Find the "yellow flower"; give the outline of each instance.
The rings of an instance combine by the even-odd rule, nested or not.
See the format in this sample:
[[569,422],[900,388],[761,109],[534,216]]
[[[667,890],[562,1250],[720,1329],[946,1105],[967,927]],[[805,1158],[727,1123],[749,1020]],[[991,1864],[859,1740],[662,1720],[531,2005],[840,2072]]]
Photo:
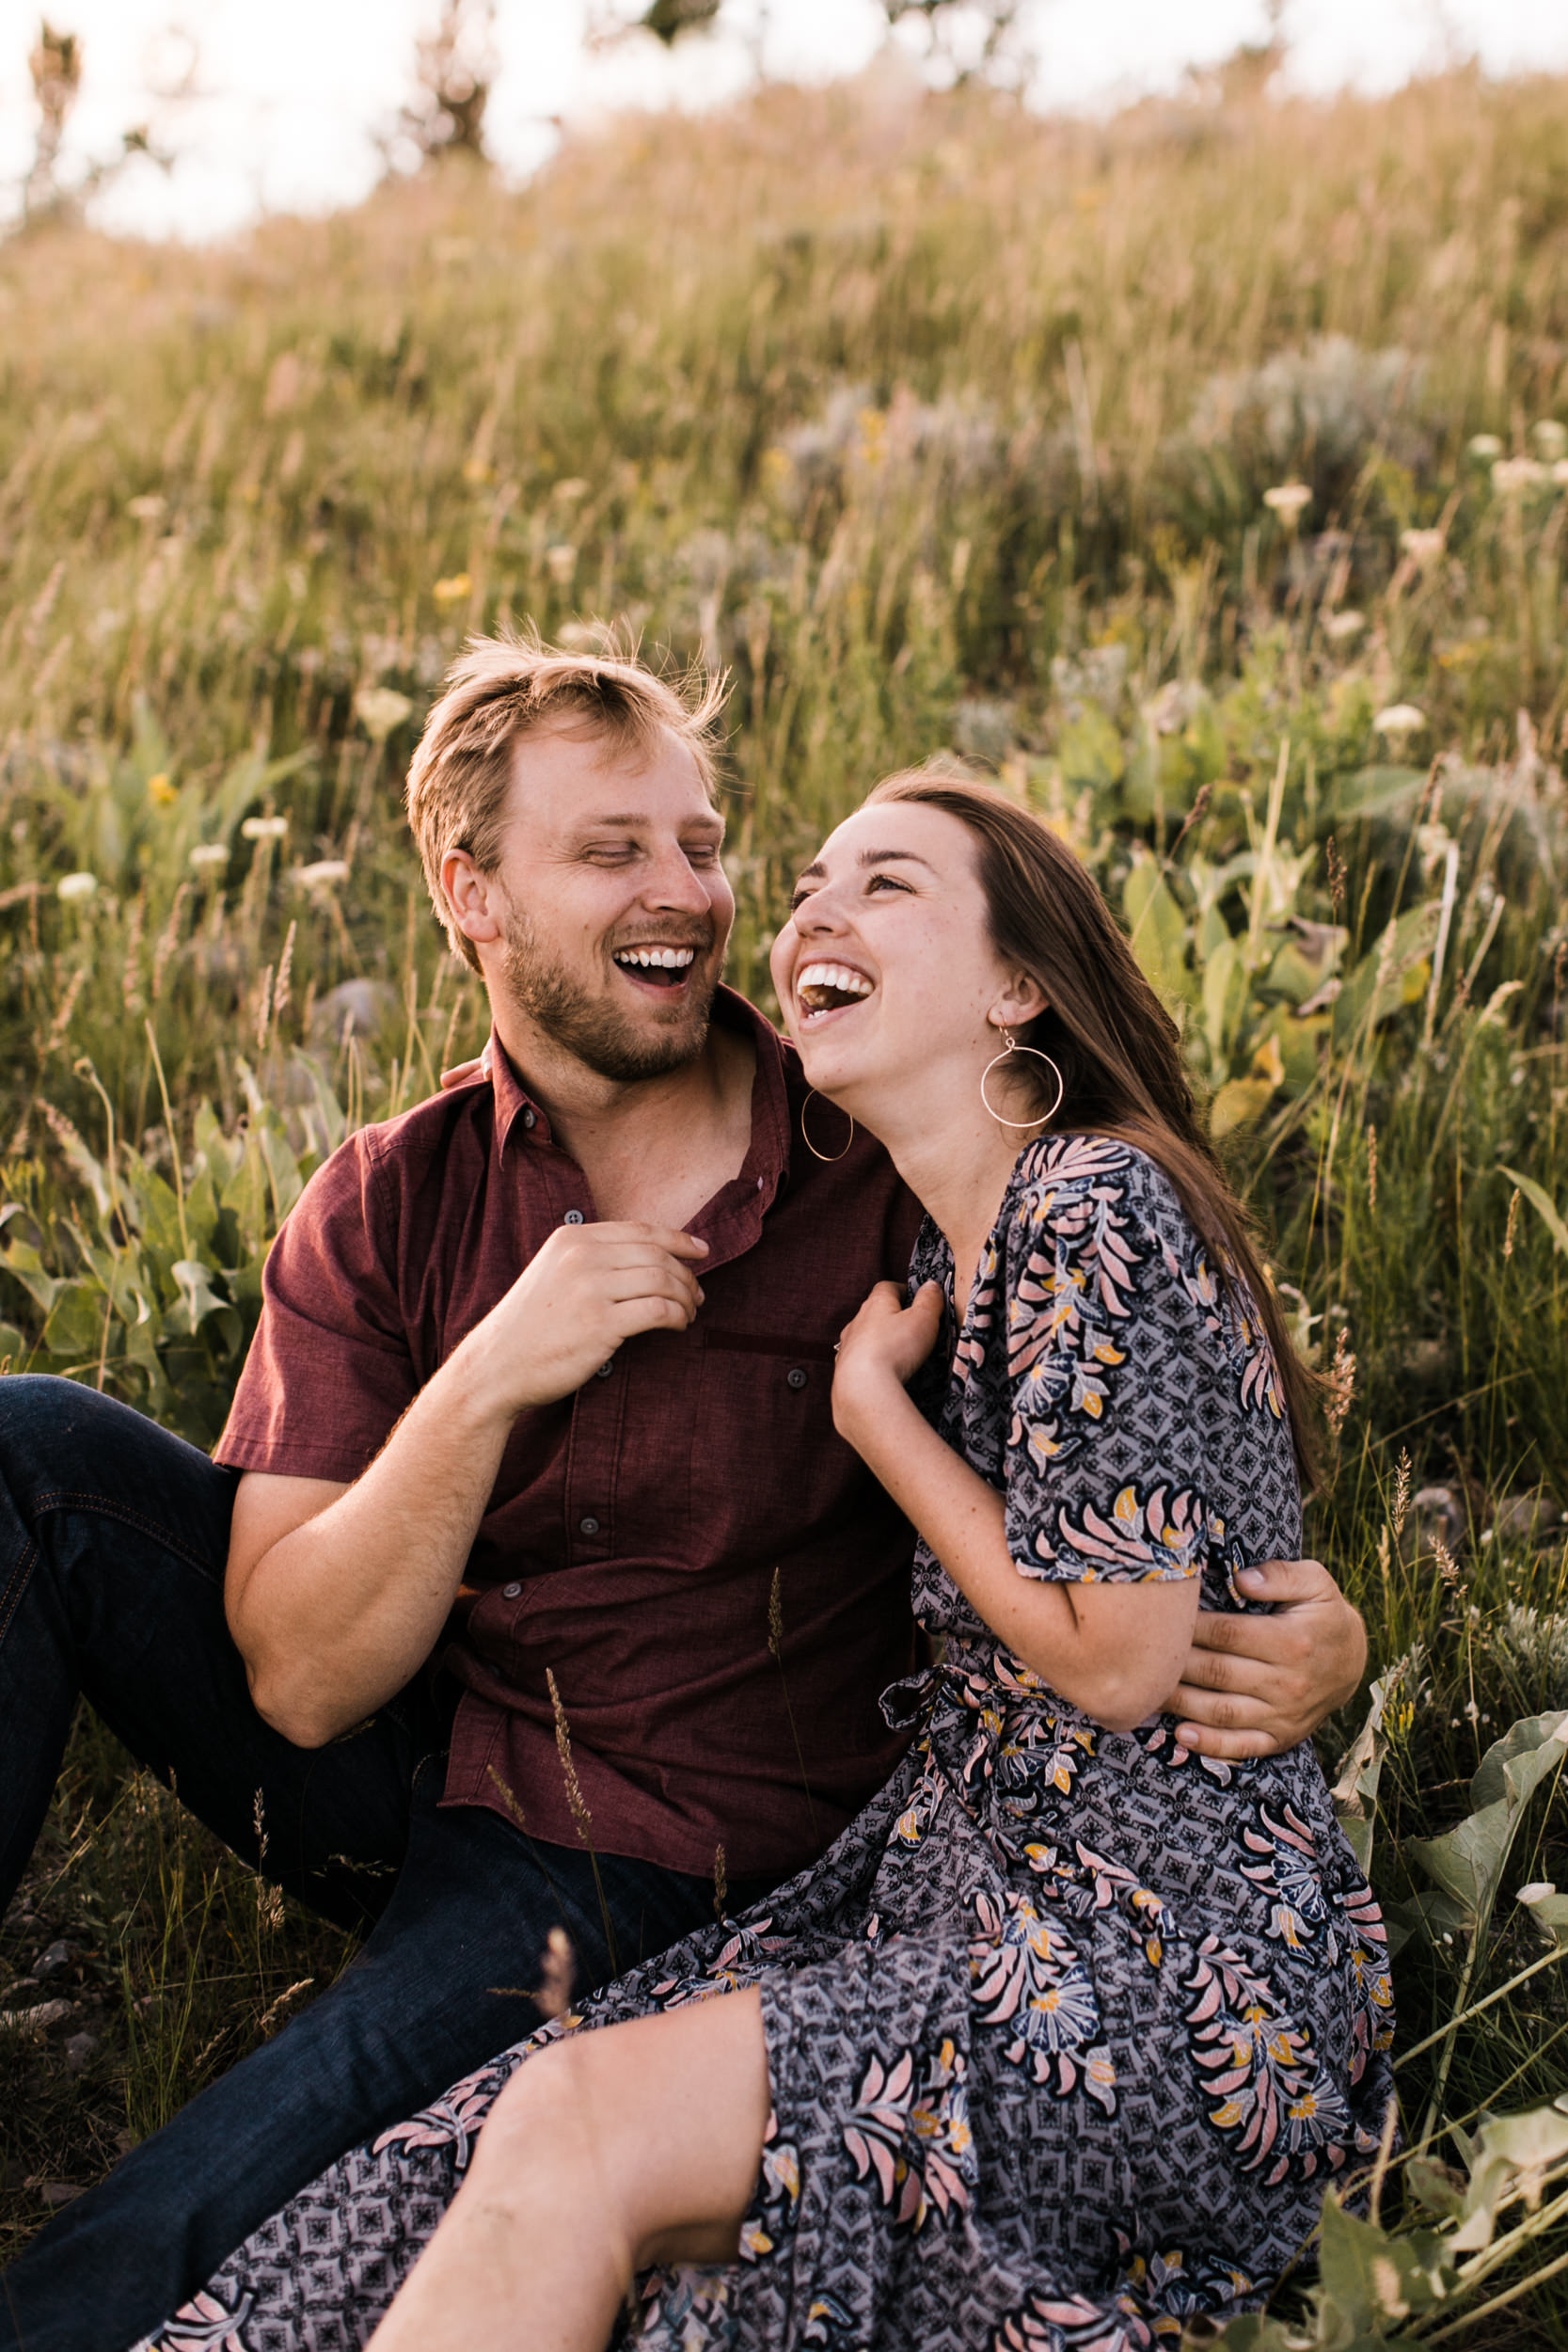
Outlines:
[[472,583],[470,577],[466,571],[436,580],[433,591],[435,601],[442,607],[466,601],[471,593]]
[[178,793],[166,772],[161,771],[149,777],[147,788],[149,800],[161,806],[172,805],[178,799]]
[[495,469],[482,458],[472,456],[463,464],[462,478],[470,486],[482,486],[495,478]]

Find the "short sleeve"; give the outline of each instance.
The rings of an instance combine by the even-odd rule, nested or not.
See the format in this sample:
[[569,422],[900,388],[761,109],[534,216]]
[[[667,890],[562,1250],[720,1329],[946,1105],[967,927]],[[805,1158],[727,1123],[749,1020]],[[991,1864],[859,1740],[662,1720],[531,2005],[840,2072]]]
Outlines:
[[369,1135],[352,1136],[310,1179],[277,1237],[263,1271],[261,1313],[214,1459],[231,1468],[352,1483],[365,1470],[417,1392],[419,1385],[397,1287],[394,1224]]
[[1048,1581],[1176,1581],[1198,1576],[1221,1530],[1211,1524],[1203,1434],[1205,1390],[1215,1381],[1215,1322],[1203,1301],[1213,1296],[1201,1248],[1166,1178],[1142,1155],[1111,1138],[1069,1136],[1042,1144],[1016,1194],[998,1278],[1006,1285],[1006,1370],[1010,1413],[1005,1454],[1006,1537],[1020,1572]]

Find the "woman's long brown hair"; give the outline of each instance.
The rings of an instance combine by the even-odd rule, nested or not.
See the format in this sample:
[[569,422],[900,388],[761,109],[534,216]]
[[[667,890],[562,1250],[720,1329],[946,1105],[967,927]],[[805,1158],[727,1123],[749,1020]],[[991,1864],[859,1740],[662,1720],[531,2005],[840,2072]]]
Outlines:
[[1181,1058],[1179,1029],[1141,969],[1090,874],[1046,825],[994,787],[935,771],[902,771],[879,783],[869,795],[871,803],[910,803],[940,809],[960,821],[975,839],[993,946],[1006,964],[1035,978],[1048,1004],[1018,1041],[1050,1056],[1061,1073],[1064,1093],[1049,1131],[1111,1135],[1146,1153],[1167,1174],[1193,1225],[1214,1257],[1220,1281],[1232,1267],[1252,1295],[1273,1350],[1303,1484],[1313,1483],[1316,1454],[1313,1418],[1317,1382],[1295,1350],[1245,1212],[1232,1191],[1200,1123]]

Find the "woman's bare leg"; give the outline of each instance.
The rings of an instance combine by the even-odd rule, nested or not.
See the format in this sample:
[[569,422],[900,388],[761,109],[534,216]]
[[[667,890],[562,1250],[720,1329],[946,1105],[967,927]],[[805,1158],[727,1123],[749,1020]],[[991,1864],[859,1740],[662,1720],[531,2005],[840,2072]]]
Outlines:
[[657,2263],[731,2261],[755,2185],[770,2102],[760,1998],[753,1989],[716,1997],[665,2014],[569,2037],[530,2058],[503,2089],[483,2131],[468,2175],[430,2245],[372,2338],[367,2352],[602,2352],[632,2277]]

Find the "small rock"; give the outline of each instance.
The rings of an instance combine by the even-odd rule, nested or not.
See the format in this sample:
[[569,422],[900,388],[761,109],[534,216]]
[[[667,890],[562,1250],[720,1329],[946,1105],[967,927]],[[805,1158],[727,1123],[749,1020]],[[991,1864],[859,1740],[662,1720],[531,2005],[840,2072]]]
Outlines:
[[1449,1486],[1434,1486],[1417,1490],[1411,1502],[1400,1543],[1401,1557],[1407,1563],[1433,1558],[1440,1542],[1452,1557],[1459,1558],[1466,1544],[1466,1521],[1462,1501]]
[[44,2202],[53,2210],[57,2210],[68,2204],[84,2193],[84,2185],[47,2181],[39,2184],[39,2191]]
[[1521,1491],[1497,1500],[1493,1519],[1496,1540],[1501,1545],[1553,1545],[1557,1539],[1557,1507],[1544,1487]]
[[43,2031],[72,2014],[74,2006],[70,2000],[56,1999],[38,2005],[0,2010],[0,2028]]
[[350,1034],[360,1037],[373,1034],[383,1023],[401,1011],[401,1001],[396,991],[386,982],[360,977],[343,981],[317,1000],[311,1009],[309,1033],[312,1043],[341,1045]]
[[66,1939],[58,1939],[51,1944],[33,1963],[33,1975],[41,1982],[68,1974],[79,1956],[79,1947]]
[[64,2045],[68,2067],[71,2073],[77,2074],[83,2071],[99,2046],[99,2037],[92,2032],[81,2031],[68,2038]]

